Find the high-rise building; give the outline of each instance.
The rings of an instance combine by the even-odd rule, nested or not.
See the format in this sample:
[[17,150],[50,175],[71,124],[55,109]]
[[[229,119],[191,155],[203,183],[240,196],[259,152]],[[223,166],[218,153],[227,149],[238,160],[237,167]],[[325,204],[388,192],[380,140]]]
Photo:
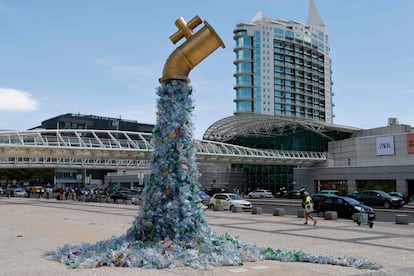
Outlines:
[[236,92],[236,110],[235,114],[250,113],[278,116],[296,117],[329,123],[333,123],[333,113],[331,69],[331,64],[328,31],[313,1],[310,0],[307,24],[295,20],[277,19],[266,18],[259,11],[250,22],[237,24],[234,30],[234,39],[236,43],[234,50],[236,57],[235,63],[236,67],[236,84],[234,88]]

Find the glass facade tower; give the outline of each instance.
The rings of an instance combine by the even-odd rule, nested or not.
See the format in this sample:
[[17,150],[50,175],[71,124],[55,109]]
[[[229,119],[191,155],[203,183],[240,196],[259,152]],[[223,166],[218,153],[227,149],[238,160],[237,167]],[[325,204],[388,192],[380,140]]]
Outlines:
[[274,19],[263,17],[260,10],[249,23],[239,23],[234,30],[234,39],[236,43],[234,50],[236,57],[235,63],[236,71],[234,75],[236,82],[234,89],[236,90],[236,114],[251,113],[302,118],[329,123],[333,123],[333,113],[331,69],[331,61],[329,56],[328,31],[315,6],[314,1],[310,0],[308,19],[306,24],[296,20]]

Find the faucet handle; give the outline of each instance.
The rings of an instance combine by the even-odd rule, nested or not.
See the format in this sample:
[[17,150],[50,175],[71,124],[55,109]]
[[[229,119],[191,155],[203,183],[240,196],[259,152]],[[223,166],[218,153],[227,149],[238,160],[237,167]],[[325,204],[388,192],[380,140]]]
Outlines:
[[179,30],[177,32],[170,36],[170,40],[175,44],[182,38],[184,37],[188,40],[192,35],[194,35],[193,29],[197,27],[198,25],[202,23],[202,22],[201,18],[197,15],[195,17],[191,19],[187,24],[184,19],[181,17],[176,20],[175,24]]

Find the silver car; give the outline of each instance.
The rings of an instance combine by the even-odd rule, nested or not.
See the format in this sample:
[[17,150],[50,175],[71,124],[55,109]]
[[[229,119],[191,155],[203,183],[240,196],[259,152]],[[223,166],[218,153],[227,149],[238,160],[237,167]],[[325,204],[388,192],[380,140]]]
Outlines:
[[274,196],[271,191],[263,189],[258,189],[249,193],[248,196],[250,198],[274,198]]
[[15,188],[13,191],[12,195],[15,197],[26,197],[27,195],[27,193],[24,188],[20,187],[21,188]]

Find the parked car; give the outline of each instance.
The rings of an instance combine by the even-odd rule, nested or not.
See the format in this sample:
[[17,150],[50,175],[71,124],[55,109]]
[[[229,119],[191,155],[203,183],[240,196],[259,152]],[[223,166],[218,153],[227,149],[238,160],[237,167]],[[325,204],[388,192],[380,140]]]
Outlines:
[[364,190],[353,195],[354,198],[359,201],[369,206],[381,206],[387,209],[392,208],[396,208],[398,209],[402,207],[405,203],[404,199],[398,197],[392,196],[381,190]]
[[406,197],[403,193],[397,192],[389,192],[388,194],[392,196],[400,197],[401,198],[405,199]]
[[278,192],[275,193],[275,197],[281,198],[285,198],[287,197],[287,193],[288,193],[285,187],[281,187],[283,188],[280,188]]
[[45,191],[43,186],[30,186],[26,187],[26,192],[28,193],[30,192],[32,194],[39,194],[43,195]]
[[201,203],[206,206],[207,206],[208,208],[209,204],[211,198],[205,191],[201,190],[199,192],[201,200]]
[[303,191],[299,190],[295,190],[297,189],[288,191],[287,197],[290,198],[302,198],[304,195]]
[[[135,198],[141,198],[141,194],[140,193],[129,190],[118,190],[120,191],[115,191],[110,195],[110,199],[111,199],[115,202],[120,199],[121,200],[131,200],[132,203],[134,197]],[[137,199],[133,201],[138,201]]]
[[242,210],[247,211],[251,211],[252,209],[252,203],[242,198],[237,194],[231,193],[217,193],[212,196],[209,203],[209,208],[213,209],[215,205],[216,206],[222,206],[226,210],[231,210],[233,206],[236,207],[240,207]]
[[21,187],[17,188],[13,189],[13,190],[11,195],[15,197],[26,197],[27,195],[27,193],[25,189],[26,188]]
[[142,197],[142,193],[138,193],[140,192],[133,194],[133,197],[131,199],[132,204],[137,205],[141,205],[143,201]]
[[274,197],[271,191],[262,189],[258,189],[249,193],[248,196],[250,198],[274,198]]
[[354,199],[349,197],[345,197],[333,195],[329,195],[322,198],[321,202],[319,203],[318,207],[315,208],[315,212],[320,216],[324,216],[326,211],[336,211],[338,216],[342,218],[351,218],[355,214],[359,214],[360,212],[368,214],[368,220],[374,220],[376,216],[373,208],[369,207]]
[[229,191],[225,188],[211,188],[207,190],[206,192],[211,198],[214,194],[219,193],[226,193]]
[[354,191],[352,192],[347,193],[347,196],[355,199],[356,194],[360,193],[358,191]]
[[312,199],[314,206],[313,206],[315,211],[319,205],[320,204],[321,204],[326,197],[332,196],[332,195],[325,193],[318,193],[310,195]]
[[323,190],[319,191],[319,193],[324,194],[330,194],[339,196],[339,192],[336,190]]

